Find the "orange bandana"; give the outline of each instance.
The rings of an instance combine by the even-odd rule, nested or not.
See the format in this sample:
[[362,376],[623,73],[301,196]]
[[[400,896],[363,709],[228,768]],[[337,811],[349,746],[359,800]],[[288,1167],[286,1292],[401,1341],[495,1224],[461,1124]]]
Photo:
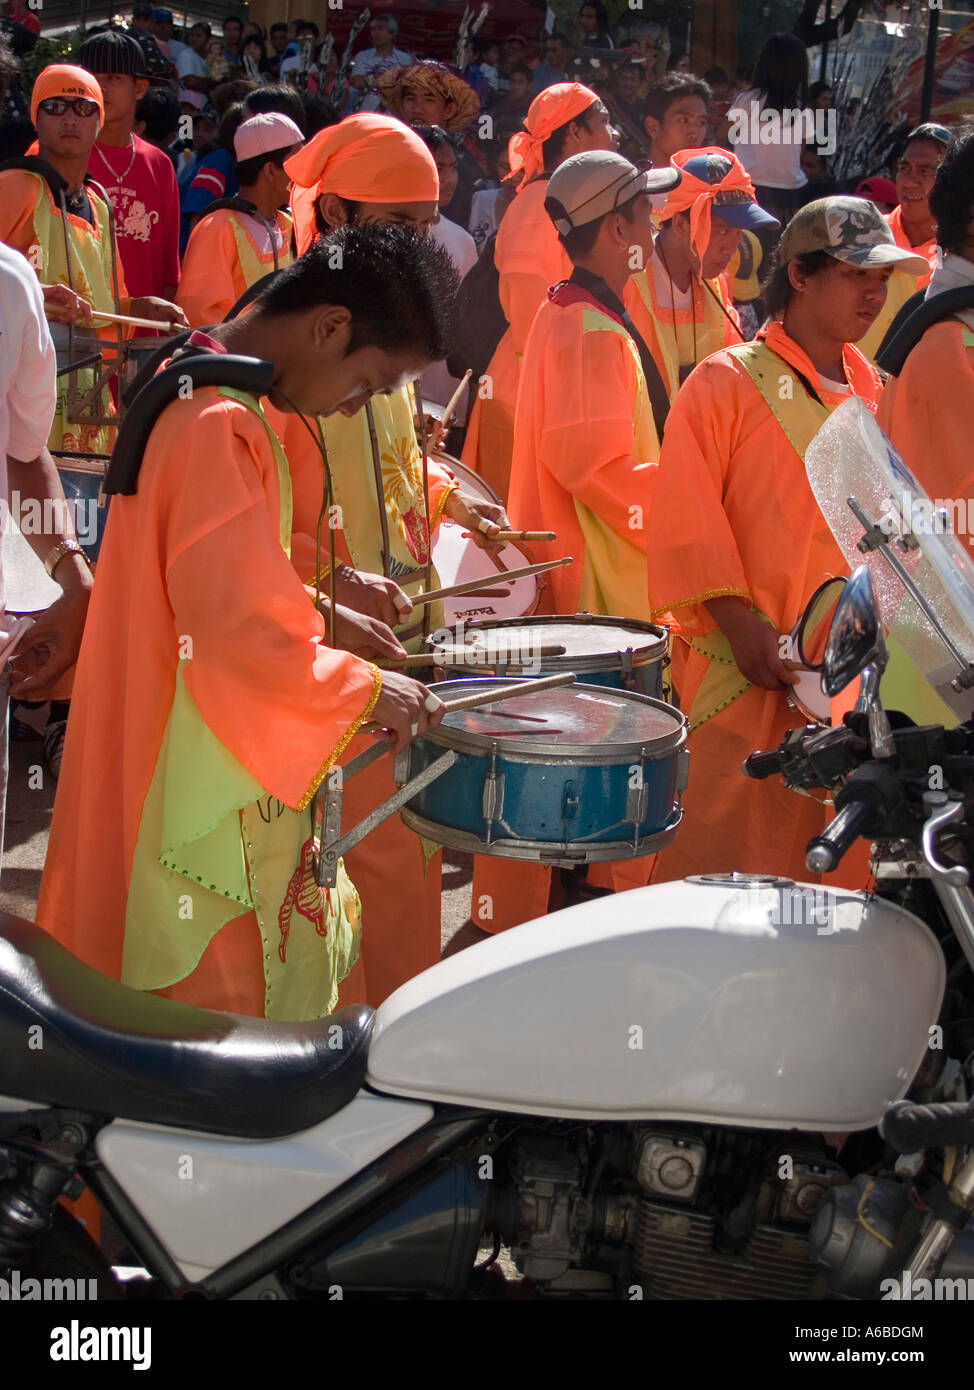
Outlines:
[[55,97],[73,98],[78,97],[86,98],[96,103],[99,113],[99,130],[104,121],[104,102],[101,88],[96,78],[80,67],[67,64],[51,64],[43,69],[36,77],[31,94],[30,114],[31,120],[35,125],[40,102]]
[[[712,213],[716,195],[726,193],[746,193],[756,202],[754,187],[745,168],[736,155],[730,151],[719,147],[704,147],[681,150],[673,155],[670,162],[682,170],[682,182],[668,194],[660,219],[663,224],[679,212],[690,211],[691,244],[698,257],[702,259],[710,241]],[[709,183],[686,172],[687,161],[707,156],[717,156],[729,162],[732,166],[719,182]]]
[[524,170],[518,192],[533,178],[544,171],[542,148],[545,142],[554,132],[600,100],[598,94],[581,83],[556,83],[542,91],[531,103],[524,122],[525,130],[512,136],[507,146],[512,174]]
[[298,255],[302,254],[316,238],[314,207],[320,194],[334,193],[350,201],[365,203],[399,203],[438,202],[439,178],[434,158],[422,140],[408,127],[395,118],[374,113],[360,113],[322,130],[285,162],[284,169],[293,182],[290,199]]

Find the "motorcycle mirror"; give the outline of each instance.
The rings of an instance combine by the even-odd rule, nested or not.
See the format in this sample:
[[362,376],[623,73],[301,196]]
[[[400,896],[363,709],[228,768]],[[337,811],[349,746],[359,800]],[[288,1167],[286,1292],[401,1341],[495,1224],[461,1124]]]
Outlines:
[[795,637],[799,659],[804,667],[813,671],[821,671],[824,663],[825,650],[835,613],[846,585],[846,580],[841,577],[834,577],[823,582],[811,597],[795,630]]
[[881,674],[887,663],[888,655],[868,566],[858,566],[845,584],[836,608],[829,632],[822,665],[822,682],[825,693],[832,697],[836,696],[857,676],[869,669]]

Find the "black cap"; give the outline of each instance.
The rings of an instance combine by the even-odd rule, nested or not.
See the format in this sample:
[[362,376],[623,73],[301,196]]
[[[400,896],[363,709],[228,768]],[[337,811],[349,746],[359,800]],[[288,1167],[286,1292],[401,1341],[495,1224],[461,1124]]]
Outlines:
[[80,47],[77,60],[79,65],[92,74],[126,74],[137,78],[148,76],[142,46],[130,35],[118,30],[108,30],[86,40]]

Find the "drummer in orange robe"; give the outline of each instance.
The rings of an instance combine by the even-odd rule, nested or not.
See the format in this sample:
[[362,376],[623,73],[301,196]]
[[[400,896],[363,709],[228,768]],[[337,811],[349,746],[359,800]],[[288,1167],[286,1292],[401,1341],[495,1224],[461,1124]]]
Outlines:
[[745,341],[725,271],[739,247],[742,231],[778,227],[778,221],[758,206],[751,178],[732,151],[709,147],[681,150],[670,161],[684,174],[680,184],[667,195],[665,204],[658,216],[662,227],[647,265],[630,276],[623,299],[630,316],[654,355],[671,403],[693,367],[714,351]]
[[[345,876],[327,896],[314,882],[307,804],[362,722],[369,718],[394,731],[397,746],[439,719],[435,697],[400,671],[378,672],[370,659],[401,652],[389,630],[348,609],[339,614],[339,651],[324,645],[325,624],[287,557],[291,529],[287,460],[258,398],[216,387],[199,387],[167,405],[150,433],[135,494],[113,497],[80,658],[38,910],[38,922],[87,963],[122,982],[196,1005],[260,1017],[311,1018],[330,1011],[357,947],[359,904]],[[274,362],[273,384],[266,400],[280,412],[355,413],[373,391],[393,390],[421,373],[446,337],[443,298],[456,292],[456,277],[445,254],[390,229],[346,230],[290,268],[247,315],[216,328],[201,346]],[[394,294],[400,313],[390,321],[380,306]]]
[[[690,645],[680,702],[690,721],[690,777],[684,819],[673,844],[657,856],[654,882],[707,872],[747,871],[809,879],[804,862],[807,841],[830,820],[830,809],[784,788],[780,778],[752,782],[740,770],[751,751],[776,747],[789,729],[807,722],[786,699],[797,676],[785,664],[788,635],[820,582],[848,569],[814,501],[803,466],[805,448],[833,408],[853,393],[875,410],[881,385],[878,373],[853,345],[882,307],[893,266],[920,271],[923,259],[896,246],[888,226],[872,203],[840,196],[808,204],[787,225],[778,249],[778,264],[766,292],[771,321],[754,343],[720,351],[704,361],[688,379],[669,414],[649,523],[649,592],[655,614],[673,613]],[[844,870],[860,886],[866,869],[853,855]]]
[[[899,375],[889,377],[880,402],[878,420],[930,498],[949,507],[953,531],[969,544],[974,534],[974,462],[971,443],[974,432],[974,307],[960,310],[928,328],[908,356]],[[940,167],[929,201],[937,221],[936,238],[942,252],[942,264],[934,271],[925,299],[966,285],[974,295],[974,132],[968,131],[956,139]]]
[[238,196],[208,210],[192,229],[184,256],[177,299],[193,328],[220,323],[249,287],[268,274],[293,263],[291,216],[280,207],[287,201],[290,183],[283,166],[285,159],[301,147],[304,138],[298,126],[284,113],[266,112],[244,121],[234,135],[235,172],[239,186]]
[[[432,458],[428,466],[430,526],[426,526],[421,461],[413,424],[414,404],[409,388],[373,398],[367,412],[321,421],[334,487],[333,535],[337,564],[336,591],[340,600],[361,607],[392,627],[408,652],[422,646],[422,610],[410,611],[409,597],[426,587],[416,571],[443,515],[461,524],[484,545],[504,517],[502,509],[464,494],[447,468]],[[287,163],[285,172],[294,180],[292,200],[298,249],[303,252],[318,234],[337,226],[406,223],[425,233],[435,213],[440,184],[434,158],[423,141],[403,123],[386,115],[363,112],[321,132]],[[441,852],[423,841],[394,814],[349,853],[345,862],[362,900],[364,927],[360,958],[342,988],[342,1002],[365,1001],[375,1006],[407,980],[439,961],[441,925]],[[319,553],[316,535],[324,485],[322,457],[299,419],[281,421],[291,471],[294,503],[292,561],[305,583],[328,571],[330,560],[327,529]],[[344,783],[342,823],[347,830],[394,792],[391,758],[383,758]],[[351,742],[341,761],[346,765],[372,742],[363,735]],[[384,578],[374,572],[383,570],[386,536],[390,546]],[[442,617],[435,613],[431,631],[442,625]],[[376,472],[382,477],[381,514]]]
[[926,288],[937,261],[936,250],[935,218],[929,199],[939,167],[945,156],[951,133],[948,128],[936,123],[927,123],[916,128],[909,134],[903,154],[896,168],[896,188],[900,203],[886,217],[898,246],[911,250],[928,261],[927,269],[919,275],[900,272],[894,274],[889,286],[886,304],[867,334],[856,345],[872,362],[889,327],[900,308],[917,292]]
[[[570,279],[549,290],[528,336],[521,372],[511,484],[511,513],[516,525],[527,529],[549,525],[557,534],[557,544],[538,547],[541,552],[573,556],[574,564],[551,571],[550,610],[564,615],[583,611],[649,622],[650,613],[644,581],[648,535],[645,526],[660,449],[639,352],[624,323],[622,297],[636,248],[648,256],[654,236],[651,195],[671,188],[681,175],[671,166],[641,172],[615,152],[591,151],[564,161],[546,185],[546,211],[573,266]],[[476,856],[472,897],[472,920],[475,928],[494,933],[546,913],[552,873],[536,863]],[[616,889],[641,886],[649,880],[651,856],[610,864],[589,879]]]
[[531,103],[524,122],[525,130],[512,136],[508,148],[512,175],[522,174],[517,193],[500,226],[495,245],[495,262],[499,275],[500,301],[509,326],[497,347],[476,392],[461,460],[485,479],[503,499],[507,496],[514,439],[514,420],[519,364],[532,322],[549,288],[571,274],[571,265],[543,208],[548,178],[565,159],[586,150],[615,150],[619,141],[606,108],[595,92],[579,83],[559,83],[545,89]]

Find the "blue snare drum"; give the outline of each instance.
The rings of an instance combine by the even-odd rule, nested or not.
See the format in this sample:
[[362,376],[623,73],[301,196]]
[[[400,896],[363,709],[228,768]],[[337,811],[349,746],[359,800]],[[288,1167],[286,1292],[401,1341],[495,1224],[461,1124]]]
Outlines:
[[[399,784],[422,772],[448,749],[458,754],[456,762],[406,804],[401,817],[411,829],[431,840],[464,851],[566,866],[631,858],[655,852],[670,843],[679,825],[688,764],[686,719],[670,705],[641,694],[579,684],[446,715],[442,725],[412,742],[396,765]],[[444,700],[511,682],[489,679],[440,682],[429,687]]]
[[[582,614],[469,622],[428,638],[429,649],[442,656],[441,667],[459,675],[547,676],[565,671],[574,671],[581,681],[614,689],[633,691],[659,700],[663,693],[663,670],[668,648],[668,629],[654,624],[612,617]],[[564,646],[564,655],[536,657],[541,647]],[[471,660],[463,652],[477,648],[477,660]]]

